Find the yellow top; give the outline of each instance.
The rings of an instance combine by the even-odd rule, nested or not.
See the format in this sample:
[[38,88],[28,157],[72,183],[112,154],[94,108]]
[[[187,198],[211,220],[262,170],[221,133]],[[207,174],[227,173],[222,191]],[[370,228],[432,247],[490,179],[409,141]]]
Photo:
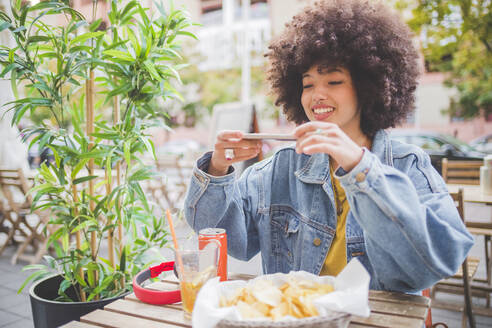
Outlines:
[[349,210],[349,205],[346,199],[345,192],[341,186],[339,180],[334,177],[334,173],[332,168],[330,165],[330,169],[332,180],[332,187],[334,192],[336,212],[342,202],[342,211],[339,216],[337,212],[337,221],[336,232],[322,268],[320,275],[328,275],[335,276],[339,274],[347,264],[346,243],[346,220]]

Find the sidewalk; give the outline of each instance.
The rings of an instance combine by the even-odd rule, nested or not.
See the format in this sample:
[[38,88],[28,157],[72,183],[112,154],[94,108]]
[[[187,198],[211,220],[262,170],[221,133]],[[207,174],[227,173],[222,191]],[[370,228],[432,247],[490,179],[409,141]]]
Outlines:
[[29,328],[34,327],[32,320],[32,315],[29,294],[29,287],[26,287],[21,294],[17,294],[17,291],[24,281],[32,272],[20,272],[25,264],[11,265],[10,260],[11,257],[14,253],[14,247],[7,247],[0,258],[0,327],[17,328]]

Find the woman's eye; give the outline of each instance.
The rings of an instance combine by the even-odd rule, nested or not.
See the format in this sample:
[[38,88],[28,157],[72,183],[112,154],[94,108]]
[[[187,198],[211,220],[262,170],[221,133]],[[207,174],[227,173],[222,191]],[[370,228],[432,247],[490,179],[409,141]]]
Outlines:
[[307,89],[312,87],[312,84],[306,84],[308,85],[303,85],[303,89]]
[[343,81],[330,81],[329,84],[332,85],[338,85],[343,83]]

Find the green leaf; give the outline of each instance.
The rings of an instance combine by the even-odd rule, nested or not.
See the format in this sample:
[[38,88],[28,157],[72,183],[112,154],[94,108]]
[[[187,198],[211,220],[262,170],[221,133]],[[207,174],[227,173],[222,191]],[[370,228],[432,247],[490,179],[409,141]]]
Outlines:
[[111,140],[118,140],[120,137],[121,136],[117,133],[92,133],[91,135],[98,138],[102,139]]
[[27,104],[25,104],[17,108],[14,114],[12,119],[15,124],[19,124],[20,121],[24,115],[26,111],[30,108],[32,107]]
[[16,48],[13,48],[9,50],[9,61],[10,63],[14,63],[15,51],[17,50],[17,46]]
[[73,179],[73,184],[76,185],[80,183],[86,182],[87,181],[92,180],[98,177],[99,176],[93,175],[91,176],[87,176],[75,179],[74,181]]
[[112,185],[112,168],[111,163],[112,165],[112,159],[114,152],[112,150],[106,159],[106,169],[107,183],[110,185]]
[[107,151],[105,150],[99,150],[95,149],[85,153],[79,155],[79,159],[93,158],[96,159],[103,158],[107,155]]
[[76,37],[72,40],[70,41],[69,45],[71,46],[75,44],[82,44],[86,41],[92,38],[96,38],[101,36],[105,34],[107,32],[101,31],[97,31],[99,32],[88,32]]
[[48,8],[62,8],[67,7],[62,3],[60,3],[56,1],[42,1],[33,6],[28,8],[29,11],[35,11],[42,10]]
[[122,94],[126,94],[128,92],[133,89],[133,88],[130,82],[127,82],[115,89],[108,93],[107,97],[111,97]]
[[124,157],[127,164],[127,167],[130,168],[131,166],[131,159],[130,148],[130,144],[127,140],[124,144]]
[[87,273],[87,279],[90,286],[94,286],[95,285],[95,281],[94,270],[92,268],[88,268]]
[[76,176],[81,169],[87,164],[90,159],[88,158],[84,159],[82,159],[79,161],[78,162],[72,170],[71,177],[73,179],[75,179]]
[[65,233],[61,236],[62,245],[62,249],[63,247],[64,252],[67,252],[69,247],[69,234]]
[[131,9],[133,9],[138,3],[135,1],[130,1],[121,12],[121,18],[125,17],[126,15],[130,13]]
[[110,276],[105,277],[103,281],[93,290],[87,299],[87,301],[91,301],[94,297],[107,287],[114,279],[112,275],[108,275]]
[[89,25],[89,30],[92,32],[96,31],[97,29],[100,25],[102,21],[102,18],[100,18],[96,20]]
[[109,260],[102,257],[98,257],[98,260],[102,261],[104,263],[108,266],[108,268],[111,272],[114,271],[110,261]]
[[119,264],[120,271],[125,272],[126,268],[126,248],[123,248],[123,251],[120,258],[120,266]]
[[80,230],[83,230],[88,228],[92,226],[98,226],[97,221],[96,221],[92,219],[84,221],[76,226],[71,232],[72,234]]
[[4,21],[2,22],[0,22],[0,32],[1,32],[6,29],[10,27],[11,25],[11,23]]
[[26,30],[26,27],[25,26],[21,26],[17,28],[12,31],[14,33],[18,33]]
[[163,80],[156,70],[154,64],[149,60],[147,60],[143,62],[143,63],[147,70],[153,78],[154,77],[156,80],[161,81]]
[[124,61],[128,61],[132,62],[135,61],[135,57],[134,59],[132,56],[125,52],[117,50],[106,50],[102,53],[108,56],[123,60]]
[[51,40],[51,37],[47,36],[40,35],[36,35],[34,36],[30,36],[27,41],[27,44],[41,42],[45,42]]
[[28,11],[26,7],[23,7],[21,10],[21,15],[19,21],[19,26],[24,26],[25,24],[26,19]]
[[79,284],[83,287],[87,287],[87,283],[85,281],[80,275],[78,271],[79,270],[75,271],[75,278]]
[[198,39],[193,33],[185,31],[179,31],[175,34],[179,35],[183,35],[191,37],[195,39],[195,40],[199,40]]
[[39,280],[51,274],[51,272],[46,270],[41,270],[36,272],[35,272],[28,277],[23,283],[18,290],[17,292],[19,295],[29,282],[34,282]]
[[138,39],[135,34],[131,28],[129,28],[127,29],[128,37],[132,45],[135,50],[136,56],[139,57],[140,57],[141,53],[141,48],[140,43]]
[[33,87],[39,90],[46,91],[52,93],[52,89],[48,86],[47,87],[46,83],[42,80],[41,79],[39,83],[35,83],[31,85]]
[[17,85],[17,73],[14,69],[12,72],[11,70],[11,78],[10,76],[11,84],[11,88],[13,92],[15,98],[17,98],[19,97]]
[[67,280],[63,280],[60,284],[58,291],[58,294],[62,294],[63,293],[71,286],[72,286],[71,281]]

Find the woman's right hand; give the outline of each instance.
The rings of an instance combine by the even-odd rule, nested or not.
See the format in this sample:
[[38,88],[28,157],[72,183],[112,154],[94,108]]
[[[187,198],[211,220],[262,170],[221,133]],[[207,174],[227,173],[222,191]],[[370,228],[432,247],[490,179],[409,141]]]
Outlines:
[[[231,164],[247,160],[256,157],[259,153],[261,149],[261,140],[244,140],[242,131],[235,131],[225,130],[218,133],[211,160],[209,166],[208,173],[214,176],[221,176],[226,175]],[[230,153],[231,151],[225,151],[230,148],[232,151],[232,158],[229,158],[226,153]]]

